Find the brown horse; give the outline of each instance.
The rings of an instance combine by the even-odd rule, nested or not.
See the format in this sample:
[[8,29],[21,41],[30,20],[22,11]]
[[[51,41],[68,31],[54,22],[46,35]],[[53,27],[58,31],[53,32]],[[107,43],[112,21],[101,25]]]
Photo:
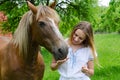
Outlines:
[[[56,60],[60,60],[66,58],[68,50],[68,48],[61,34],[58,29],[59,17],[55,11],[51,8],[47,6],[43,6],[41,5],[37,7],[36,7],[32,4],[29,2],[28,1],[28,5],[30,9],[31,10],[24,14],[21,20],[17,29],[14,34],[12,39],[0,37],[0,76],[0,80],[42,80],[44,72],[44,64],[42,56],[40,53],[39,49],[39,45],[44,47],[51,52],[53,56]],[[52,4],[51,6],[53,7]]]

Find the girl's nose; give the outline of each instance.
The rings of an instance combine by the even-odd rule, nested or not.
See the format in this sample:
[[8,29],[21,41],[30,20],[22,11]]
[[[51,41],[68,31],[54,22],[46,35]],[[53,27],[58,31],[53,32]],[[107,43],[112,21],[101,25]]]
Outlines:
[[77,41],[80,39],[77,37],[75,37],[74,40]]

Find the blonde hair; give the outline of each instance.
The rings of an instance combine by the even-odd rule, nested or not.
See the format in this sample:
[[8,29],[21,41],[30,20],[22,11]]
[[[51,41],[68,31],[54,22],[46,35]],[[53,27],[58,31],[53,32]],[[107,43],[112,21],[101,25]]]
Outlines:
[[73,28],[73,30],[70,36],[69,43],[70,44],[72,44],[72,39],[74,34],[77,29],[79,29],[83,31],[85,33],[86,37],[86,38],[83,42],[84,47],[90,47],[92,51],[92,54],[96,63],[99,65],[99,62],[98,61],[96,52],[94,43],[94,39],[92,26],[89,22],[85,21],[83,21],[81,22]]

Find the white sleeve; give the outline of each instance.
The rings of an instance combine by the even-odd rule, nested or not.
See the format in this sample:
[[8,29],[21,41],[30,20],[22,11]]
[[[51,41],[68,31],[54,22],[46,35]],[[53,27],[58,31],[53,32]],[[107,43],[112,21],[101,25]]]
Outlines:
[[[94,60],[94,58],[93,53],[91,49],[89,49],[89,59],[87,60]],[[98,56],[96,50],[95,51],[95,56],[97,57]]]

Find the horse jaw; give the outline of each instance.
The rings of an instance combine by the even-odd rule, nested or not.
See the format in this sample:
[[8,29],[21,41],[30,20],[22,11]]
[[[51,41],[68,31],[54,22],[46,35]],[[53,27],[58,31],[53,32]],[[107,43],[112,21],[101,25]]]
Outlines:
[[37,12],[37,10],[36,6],[35,6],[31,3],[28,1],[27,2],[30,9],[33,13],[34,14],[38,13]]

